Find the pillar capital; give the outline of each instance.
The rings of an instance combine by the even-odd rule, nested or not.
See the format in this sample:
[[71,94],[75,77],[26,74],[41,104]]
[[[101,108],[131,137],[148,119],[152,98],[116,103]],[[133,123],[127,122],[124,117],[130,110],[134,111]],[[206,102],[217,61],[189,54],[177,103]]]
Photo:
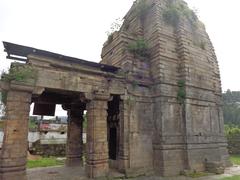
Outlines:
[[111,98],[110,93],[105,91],[106,90],[98,90],[93,92],[94,98],[94,99],[98,100],[109,101]]
[[31,86],[19,83],[13,82],[15,83],[11,82],[9,88],[10,86],[9,90],[18,91],[22,91],[32,93],[34,90],[34,86]]
[[68,104],[63,104],[62,107],[63,109],[69,111],[67,110],[76,111],[81,111],[85,110],[86,107],[84,106],[86,106],[85,103],[70,103]]
[[84,93],[85,95],[85,97],[86,99],[91,101],[92,100],[96,100],[109,101],[111,100],[111,96],[109,92],[107,90],[103,89],[99,90],[100,89],[96,90],[92,90],[94,91],[88,93]]

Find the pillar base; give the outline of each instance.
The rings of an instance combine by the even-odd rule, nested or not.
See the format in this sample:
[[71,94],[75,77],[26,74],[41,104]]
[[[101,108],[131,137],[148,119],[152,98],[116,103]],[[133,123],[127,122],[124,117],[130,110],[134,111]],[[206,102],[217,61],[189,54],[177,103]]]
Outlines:
[[126,169],[128,169],[128,159],[124,159],[120,157],[118,161],[118,168],[119,172],[124,173],[126,172]]
[[67,158],[65,162],[65,165],[69,167],[79,166],[83,166],[83,162],[81,157],[77,157],[79,158]]
[[86,172],[89,178],[97,178],[104,177],[108,176],[109,171],[109,167],[108,163],[104,163],[102,164],[93,164],[95,165],[90,164],[86,164]]
[[24,171],[12,172],[1,172],[0,175],[0,180],[27,180],[27,177],[25,169]]

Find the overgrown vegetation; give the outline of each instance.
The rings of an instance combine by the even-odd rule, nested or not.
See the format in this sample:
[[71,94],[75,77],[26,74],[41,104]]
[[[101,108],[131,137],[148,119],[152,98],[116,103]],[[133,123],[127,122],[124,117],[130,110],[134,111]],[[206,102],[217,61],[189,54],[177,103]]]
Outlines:
[[4,126],[4,122],[2,121],[0,121],[0,130],[2,130]]
[[[36,72],[32,67],[24,65],[18,63],[13,65],[12,66],[9,70],[9,72],[2,72],[0,81],[10,82],[13,81],[33,83],[35,82],[36,74]],[[0,94],[0,113],[4,115],[5,108],[7,100],[7,91],[3,90],[2,90]]]
[[138,85],[138,83],[135,79],[134,81],[133,79],[132,84],[133,89],[135,89]]
[[164,11],[163,14],[164,21],[169,24],[173,26],[173,27],[177,27],[180,22],[181,18],[183,18],[187,19],[190,24],[191,24],[192,28],[196,28],[197,26],[198,18],[195,12],[187,7],[187,5],[182,3],[182,2],[174,0],[169,0],[167,7]]
[[118,30],[121,28],[123,21],[123,20],[119,18],[115,20],[111,25],[110,30],[106,32],[108,36],[107,44],[108,42],[108,44],[112,42],[113,40],[113,36],[114,32],[120,31]]
[[138,56],[146,58],[149,58],[150,56],[150,54],[148,46],[144,39],[137,39],[137,40],[133,42],[128,45],[128,49],[132,54],[133,52],[134,56]]
[[231,155],[230,158],[231,162],[236,165],[240,165],[240,155]]
[[225,134],[227,138],[229,138],[240,137],[240,130],[239,126],[235,125],[226,125],[224,126],[225,132]]
[[7,99],[7,92],[3,90],[2,91],[1,93],[0,91],[0,115],[4,116],[5,112],[6,103]]
[[236,126],[240,127],[240,91],[232,91],[228,90],[227,92],[223,93],[223,112],[225,124],[232,126]]
[[228,139],[230,139],[236,137],[240,137],[240,92],[238,91],[232,91],[228,90],[224,93],[223,94],[223,111],[225,127],[225,134]]
[[60,159],[62,160],[60,160],[55,157],[50,157],[48,158],[42,158],[35,160],[28,160],[27,164],[27,168],[45,167],[53,166],[57,166],[64,165],[64,160]]
[[38,123],[36,118],[35,117],[31,117],[30,115],[29,120],[29,130],[34,131],[36,131],[38,126]]
[[133,3],[135,4],[135,9],[136,15],[142,19],[143,19],[148,10],[151,8],[151,5],[146,2],[146,0],[137,0]]
[[194,41],[193,44],[198,47],[202,49],[202,50],[206,50],[206,42],[201,40],[202,41]]
[[126,101],[130,108],[131,110],[133,108],[136,102],[135,98],[131,96],[130,95]]
[[201,41],[200,43],[200,47],[202,50],[206,50],[206,42],[205,41]]
[[185,81],[183,80],[179,80],[178,83],[178,88],[177,99],[180,104],[183,104],[185,101],[186,96],[185,85]]
[[2,81],[6,81],[8,82],[15,81],[24,82],[30,79],[34,79],[36,77],[36,73],[34,69],[29,66],[19,65],[15,65],[10,68],[8,73],[4,72],[2,73],[1,78]]

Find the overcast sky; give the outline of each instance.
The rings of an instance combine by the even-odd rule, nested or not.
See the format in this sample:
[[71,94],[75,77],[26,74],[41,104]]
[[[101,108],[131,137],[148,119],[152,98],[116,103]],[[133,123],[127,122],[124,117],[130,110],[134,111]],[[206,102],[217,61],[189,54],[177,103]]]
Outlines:
[[[0,40],[12,42],[58,53],[88,60],[92,61],[99,62],[102,46],[107,37],[106,33],[110,28],[111,23],[116,19],[124,16],[132,4],[133,0],[0,0]],[[186,0],[190,6],[198,10],[200,18],[205,24],[216,51],[219,62],[221,74],[223,90],[229,89],[234,90],[240,90],[240,83],[239,79],[240,75],[240,45],[240,25],[239,14],[240,0]],[[10,61],[5,58],[6,54],[3,51],[3,47],[1,43],[0,48],[0,70],[8,68]]]

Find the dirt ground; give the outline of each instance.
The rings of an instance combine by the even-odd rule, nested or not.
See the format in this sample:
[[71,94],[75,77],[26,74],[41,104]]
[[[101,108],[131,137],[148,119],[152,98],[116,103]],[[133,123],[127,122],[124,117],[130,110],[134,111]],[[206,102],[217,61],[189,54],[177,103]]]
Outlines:
[[[85,177],[84,168],[82,167],[68,167],[61,166],[57,167],[39,168],[32,169],[28,169],[27,172],[28,180],[87,180],[89,179]],[[202,178],[193,178],[181,176],[177,177],[159,177],[155,176],[147,177],[143,177],[131,178],[131,180],[220,180],[221,178],[236,175],[240,175],[240,166],[234,166],[225,170],[225,174],[219,175],[200,177]],[[116,177],[111,179],[124,179],[122,174],[117,173],[112,171],[111,175]]]
[[29,160],[36,160],[41,159],[41,156],[35,155],[31,155],[28,151],[27,158]]

